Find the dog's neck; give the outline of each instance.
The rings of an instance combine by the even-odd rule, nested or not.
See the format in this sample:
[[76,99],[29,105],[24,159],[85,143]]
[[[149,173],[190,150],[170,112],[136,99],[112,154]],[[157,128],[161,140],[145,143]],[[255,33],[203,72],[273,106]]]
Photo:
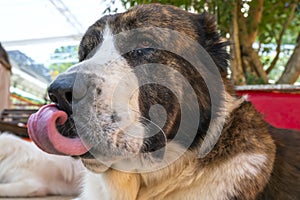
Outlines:
[[141,183],[140,177],[138,174],[121,172],[113,169],[109,169],[108,171],[102,174],[103,180],[105,183],[105,191],[111,196],[107,199],[124,199],[133,200],[137,199],[137,198]]
[[[176,191],[179,187],[179,185],[185,185],[185,182],[191,178],[192,174],[199,174],[198,171],[199,169],[195,163],[191,164],[193,162],[198,162],[195,155],[191,156],[192,155],[183,155],[177,160],[172,164],[162,169],[152,172],[144,173],[140,174],[136,173],[127,173],[119,171],[112,169],[110,169],[101,175],[105,184],[104,183],[106,192],[111,196],[107,199],[124,199],[128,200],[143,199],[149,199],[149,197],[163,197],[167,196],[171,192]],[[180,147],[176,145],[169,150],[173,150],[174,154],[168,156],[174,156]],[[188,151],[184,154],[196,154],[196,152]],[[181,176],[179,177],[173,176],[176,174]],[[189,159],[193,158],[193,160]]]

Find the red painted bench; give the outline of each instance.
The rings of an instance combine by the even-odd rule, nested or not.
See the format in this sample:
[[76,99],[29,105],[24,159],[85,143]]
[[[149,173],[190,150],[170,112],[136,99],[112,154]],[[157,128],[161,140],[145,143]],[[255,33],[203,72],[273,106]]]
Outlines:
[[254,104],[255,108],[259,111],[265,116],[265,120],[267,121],[275,127],[300,130],[300,86],[284,85],[255,85],[253,86],[240,86],[236,87],[237,93],[240,95],[248,95],[248,99]]

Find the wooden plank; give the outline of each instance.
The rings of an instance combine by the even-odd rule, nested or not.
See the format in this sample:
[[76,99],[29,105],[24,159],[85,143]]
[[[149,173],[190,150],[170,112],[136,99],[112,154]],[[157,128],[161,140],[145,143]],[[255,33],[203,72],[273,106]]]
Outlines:
[[27,127],[26,127],[29,116],[38,111],[35,109],[6,109],[2,111],[0,119],[0,131],[6,131],[11,132],[22,137],[29,137],[27,131]]
[[29,136],[27,131],[27,127],[25,126],[19,126],[15,124],[7,123],[0,121],[0,131],[5,132],[3,131],[7,131],[15,134],[19,136],[28,138]]

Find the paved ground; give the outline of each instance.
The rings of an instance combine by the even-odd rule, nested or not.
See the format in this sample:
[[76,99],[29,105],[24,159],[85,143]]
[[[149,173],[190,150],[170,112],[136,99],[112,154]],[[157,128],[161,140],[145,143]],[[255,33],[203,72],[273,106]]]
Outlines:
[[72,200],[70,199],[74,198],[76,197],[72,197],[68,196],[70,197],[58,196],[48,196],[50,197],[46,197],[42,198],[41,197],[31,198],[0,198],[0,200]]

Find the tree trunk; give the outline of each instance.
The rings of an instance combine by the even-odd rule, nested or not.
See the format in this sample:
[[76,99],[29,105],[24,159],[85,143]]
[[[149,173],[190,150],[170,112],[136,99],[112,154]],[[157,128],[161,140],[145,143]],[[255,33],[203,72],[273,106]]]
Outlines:
[[266,73],[263,68],[263,65],[258,54],[253,48],[252,46],[250,47],[246,47],[246,49],[242,52],[245,53],[245,56],[243,56],[243,62],[247,62],[251,69],[251,74],[256,74],[257,77],[261,79],[260,83],[268,83],[268,78]]
[[258,0],[255,5],[251,7],[249,13],[249,17],[246,19],[241,11],[242,3],[237,3],[238,11],[238,17],[239,35],[240,47],[242,58],[242,64],[245,76],[250,77],[256,79],[261,79],[263,83],[267,83],[268,79],[267,75],[263,68],[263,64],[262,64],[258,54],[252,47],[254,40],[257,35],[258,24],[260,23],[261,19],[261,15],[263,7],[263,0]]
[[296,45],[294,51],[289,60],[282,75],[278,81],[277,83],[280,84],[292,84],[296,82],[300,75],[300,34],[299,32]]
[[250,45],[250,48],[252,44],[250,43],[249,45],[248,31],[246,25],[247,22],[245,16],[244,18],[242,11],[241,13],[242,4],[241,2],[237,2],[237,19],[239,31],[238,32],[239,36],[239,40],[241,60],[242,68],[244,73],[243,73],[245,77],[251,74],[251,75],[255,76],[256,75],[252,73],[251,67],[250,65],[244,57],[248,55],[245,52],[245,51]]
[[257,36],[258,32],[259,23],[260,23],[262,17],[264,0],[256,0],[254,1],[250,1],[250,6],[249,15],[247,19],[247,27],[248,31],[249,43],[253,44]]
[[232,58],[231,63],[231,68],[233,76],[234,84],[237,85],[244,85],[246,84],[245,77],[243,71],[241,57],[240,45],[239,38],[239,28],[237,19],[238,17],[238,7],[236,1],[233,6],[232,15],[232,25],[230,29],[230,35],[231,45],[232,43],[230,50]]

